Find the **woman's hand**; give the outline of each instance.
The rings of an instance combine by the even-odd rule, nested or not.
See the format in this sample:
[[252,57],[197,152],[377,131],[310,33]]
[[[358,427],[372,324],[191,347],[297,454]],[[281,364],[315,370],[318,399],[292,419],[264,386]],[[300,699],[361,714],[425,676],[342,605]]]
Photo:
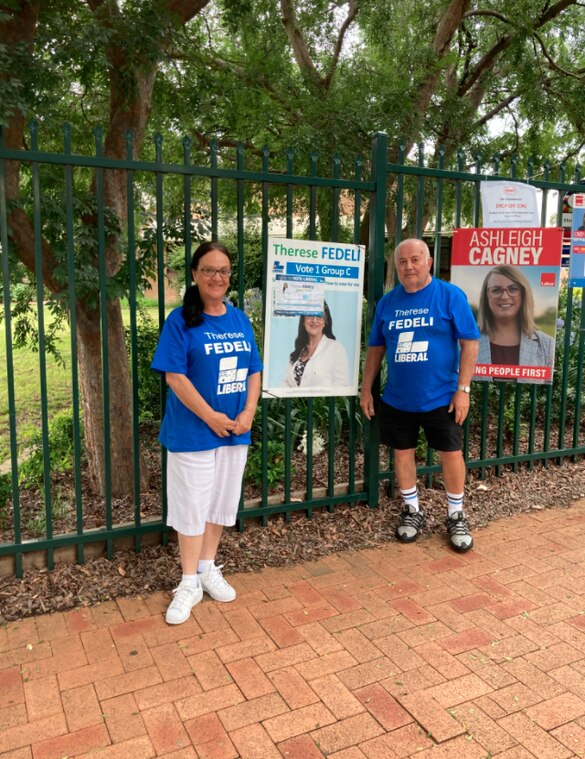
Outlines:
[[204,419],[203,419],[210,429],[218,436],[224,438],[235,432],[236,425],[236,421],[232,420],[225,413],[214,411],[210,409],[210,413],[205,415]]
[[251,430],[261,389],[261,373],[257,372],[248,376],[248,388],[245,406],[243,410],[239,413],[234,422],[233,434],[238,435],[245,434]]
[[244,408],[236,418],[234,424],[233,434],[240,435],[247,433],[251,430],[256,410]]

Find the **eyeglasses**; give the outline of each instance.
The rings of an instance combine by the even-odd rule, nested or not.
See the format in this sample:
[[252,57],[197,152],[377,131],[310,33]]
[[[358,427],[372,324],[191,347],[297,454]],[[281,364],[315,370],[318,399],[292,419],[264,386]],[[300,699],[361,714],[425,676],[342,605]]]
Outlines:
[[217,273],[223,279],[228,279],[231,275],[231,269],[227,268],[223,268],[217,269],[213,267],[205,266],[197,269],[199,271],[207,278],[213,278]]
[[512,284],[506,287],[496,286],[488,287],[488,293],[492,296],[498,298],[502,297],[505,292],[508,296],[513,297],[517,296],[521,293],[522,289],[521,285],[516,284]]

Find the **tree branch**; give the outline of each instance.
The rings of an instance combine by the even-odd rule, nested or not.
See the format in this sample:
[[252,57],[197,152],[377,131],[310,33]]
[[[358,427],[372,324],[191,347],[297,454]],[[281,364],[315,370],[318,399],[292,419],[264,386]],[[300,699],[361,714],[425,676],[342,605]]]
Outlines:
[[[497,59],[505,49],[509,47],[515,39],[524,33],[524,26],[522,30],[517,29],[503,36],[482,58],[477,64],[468,79],[461,81],[457,95],[462,96],[468,92],[478,80],[482,76],[494,66]],[[532,24],[532,34],[535,34],[537,30],[556,17],[570,6],[579,5],[578,0],[561,0],[545,10]],[[476,10],[475,15],[496,15],[496,13],[491,11],[480,12]],[[503,17],[503,19],[506,23],[510,23],[507,18]]]
[[[29,218],[19,206],[20,188],[20,161],[5,161],[6,195],[9,207],[8,216],[9,237],[16,250],[18,257],[31,272],[36,272],[36,263],[34,254],[35,246],[35,233]],[[38,19],[40,10],[40,0],[21,0],[16,7],[1,5],[1,9],[7,12],[7,18],[0,22],[0,39],[9,48],[24,45],[31,55],[36,36]],[[4,145],[8,148],[22,149],[24,140],[25,116],[20,110],[14,110],[9,117],[7,126],[3,132]],[[52,292],[59,292],[62,288],[62,284],[56,281],[54,274],[56,263],[51,250],[46,241],[42,239],[42,275],[44,283]],[[3,73],[2,77],[9,77],[9,73]]]
[[513,35],[505,35],[482,57],[468,77],[460,82],[457,95],[460,97],[464,96],[486,72],[492,69],[501,53],[512,44],[513,39]]
[[349,5],[348,14],[340,29],[334,50],[333,56],[329,70],[324,80],[324,85],[328,90],[332,81],[341,51],[346,32],[357,15],[359,8],[359,0],[349,0]]
[[439,62],[447,53],[454,35],[469,4],[470,0],[452,0],[449,7],[445,12],[439,23],[435,37],[432,44],[432,50],[437,59],[436,63],[430,67],[430,71],[419,90],[419,95],[415,108],[415,113],[423,115],[426,111],[435,88],[440,74]]
[[498,19],[507,24],[511,24],[511,22],[508,18],[498,11],[486,9],[480,9],[467,12],[464,16],[464,19],[483,16],[486,17],[493,17]]
[[169,0],[168,6],[169,11],[175,15],[183,25],[185,24],[201,12],[208,4],[210,0]]
[[487,123],[513,102],[520,97],[522,93],[519,91],[510,94],[508,97],[501,101],[482,117],[475,122],[474,127],[479,128]]
[[278,104],[281,109],[287,113],[291,120],[291,123],[295,124],[301,122],[301,115],[292,105],[292,99],[278,91],[269,78],[250,74],[245,68],[234,61],[229,61],[218,56],[204,56],[200,54],[187,57],[175,54],[170,55],[176,60],[196,60],[201,64],[211,66],[220,71],[225,71],[229,72],[242,81],[254,88],[260,90],[265,93]]
[[[153,86],[164,50],[172,36],[175,27],[167,22],[172,13],[183,24],[208,4],[209,0],[158,0],[158,10],[161,15],[161,23],[165,22],[161,33],[153,38],[141,39],[134,57],[129,57],[125,26],[120,24],[122,12],[116,0],[87,0],[88,5],[93,12],[96,22],[110,34],[104,52],[108,61],[109,93],[109,120],[104,142],[104,156],[121,159],[125,158],[127,149],[126,134],[130,131],[133,135],[132,147],[134,157],[139,156],[151,108]],[[123,171],[107,171],[104,175],[104,196],[107,207],[112,208],[121,222],[126,219],[126,179]],[[108,250],[114,270],[117,265],[114,250]]]
[[295,11],[291,0],[280,0],[280,4],[282,13],[282,21],[285,32],[290,42],[295,59],[302,73],[311,81],[319,86],[323,83],[314,64],[310,53],[298,24]]
[[561,67],[554,61],[547,48],[540,34],[535,30],[533,32],[533,36],[538,42],[545,57],[553,70],[565,76],[577,79],[579,81],[585,80],[585,68],[579,69],[575,72],[571,72]]
[[538,29],[560,14],[564,10],[571,6],[579,6],[582,4],[575,0],[559,0],[557,3],[545,9],[541,15],[535,23],[535,28]]
[[470,3],[470,0],[451,0],[450,4],[440,20],[437,29],[432,45],[432,50],[436,59],[429,68],[429,72],[419,88],[419,94],[414,109],[415,119],[418,124],[427,111],[441,72],[440,63],[449,51],[452,40]]

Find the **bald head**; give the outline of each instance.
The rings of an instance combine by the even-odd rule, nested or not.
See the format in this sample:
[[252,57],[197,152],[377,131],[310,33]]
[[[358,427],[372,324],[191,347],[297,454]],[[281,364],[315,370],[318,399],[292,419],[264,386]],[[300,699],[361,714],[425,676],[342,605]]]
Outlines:
[[432,264],[432,260],[428,246],[424,241],[416,238],[408,238],[399,243],[395,250],[395,263],[399,281],[408,293],[414,293],[426,287],[431,281],[430,269]]
[[416,251],[423,255],[425,261],[430,258],[430,251],[427,244],[422,240],[418,238],[408,238],[401,241],[395,248],[394,255],[395,263],[397,263],[399,255],[406,250],[411,250]]

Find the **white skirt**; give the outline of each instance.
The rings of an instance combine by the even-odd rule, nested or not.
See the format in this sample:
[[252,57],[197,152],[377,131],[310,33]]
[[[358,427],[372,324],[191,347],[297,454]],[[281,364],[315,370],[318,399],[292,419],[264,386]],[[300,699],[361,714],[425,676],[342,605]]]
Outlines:
[[210,450],[197,452],[167,453],[167,525],[184,535],[195,536],[203,534],[207,523],[229,526],[235,524],[241,493],[243,475],[248,453],[249,445],[223,446]]

